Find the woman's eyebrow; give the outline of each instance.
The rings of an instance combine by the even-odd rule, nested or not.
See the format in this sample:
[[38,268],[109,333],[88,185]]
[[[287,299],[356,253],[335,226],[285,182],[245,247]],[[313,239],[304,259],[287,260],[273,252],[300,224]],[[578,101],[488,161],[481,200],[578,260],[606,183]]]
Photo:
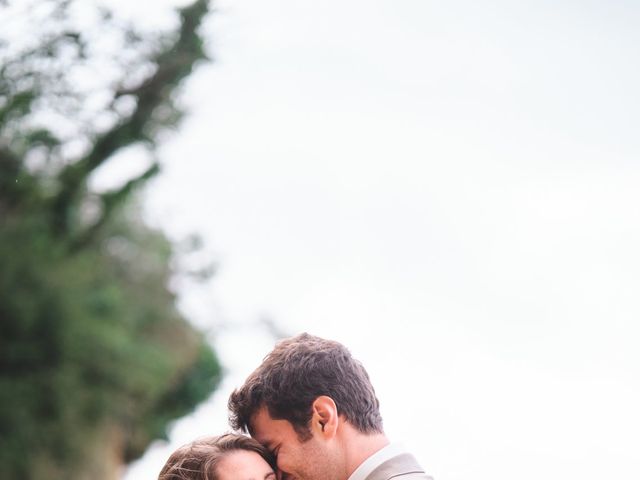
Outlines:
[[271,472],[267,473],[264,477],[265,480],[270,477],[275,477],[275,473],[274,472]]

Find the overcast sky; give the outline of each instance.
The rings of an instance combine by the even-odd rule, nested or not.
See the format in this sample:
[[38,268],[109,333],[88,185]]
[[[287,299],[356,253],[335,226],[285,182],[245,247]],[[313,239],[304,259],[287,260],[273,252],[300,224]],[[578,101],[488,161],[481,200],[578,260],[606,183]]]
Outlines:
[[[381,401],[388,435],[408,446],[435,480],[498,480],[640,478],[640,304],[637,296],[640,285],[640,118],[640,4],[628,1],[396,1],[220,0],[206,30],[215,63],[198,71],[184,92],[191,114],[178,133],[162,150],[163,174],[149,189],[145,202],[149,219],[177,238],[198,231],[221,268],[209,286],[182,285],[182,305],[197,325],[212,331],[229,376],[209,403],[174,427],[170,444],[159,445],[127,474],[127,480],[154,479],[172,449],[198,436],[226,430],[226,398],[273,346],[267,334],[251,325],[258,317],[270,316],[289,333],[307,331],[343,341],[368,368]],[[124,13],[161,23],[166,2],[115,2]],[[224,322],[246,326],[220,332]],[[117,178],[117,168],[103,178]]]

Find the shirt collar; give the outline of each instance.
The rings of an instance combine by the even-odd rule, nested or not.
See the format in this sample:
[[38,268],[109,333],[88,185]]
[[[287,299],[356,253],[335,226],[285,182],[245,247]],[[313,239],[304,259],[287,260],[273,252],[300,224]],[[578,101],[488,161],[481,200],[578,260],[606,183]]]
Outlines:
[[387,445],[363,461],[350,476],[348,480],[365,480],[367,477],[373,470],[386,461],[396,456],[406,452],[406,449],[401,445],[396,443],[392,443]]

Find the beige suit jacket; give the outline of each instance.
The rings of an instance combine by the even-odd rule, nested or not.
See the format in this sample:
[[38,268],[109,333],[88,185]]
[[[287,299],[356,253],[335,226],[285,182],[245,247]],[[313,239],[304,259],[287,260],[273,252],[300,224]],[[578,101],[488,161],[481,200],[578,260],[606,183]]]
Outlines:
[[392,479],[401,480],[433,480],[432,477],[428,476],[412,455],[407,453],[404,453],[391,458],[374,469],[366,478],[366,480],[388,480]]

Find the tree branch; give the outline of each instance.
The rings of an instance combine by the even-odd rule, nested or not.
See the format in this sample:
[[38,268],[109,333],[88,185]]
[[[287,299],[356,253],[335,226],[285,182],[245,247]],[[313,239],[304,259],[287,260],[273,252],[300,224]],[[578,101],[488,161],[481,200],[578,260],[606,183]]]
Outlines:
[[94,223],[75,236],[71,243],[71,251],[75,252],[91,244],[103,227],[111,217],[116,209],[128,199],[132,192],[148,181],[152,177],[159,173],[160,169],[159,164],[155,163],[139,176],[132,179],[127,182],[119,189],[105,193],[100,196],[102,207],[101,215]]
[[[198,0],[190,6],[180,10],[181,22],[180,33],[175,41],[157,55],[154,61],[158,65],[155,73],[137,87],[126,92],[136,98],[136,108],[130,115],[124,118],[115,126],[97,138],[91,150],[86,156],[62,170],[59,175],[60,190],[52,201],[53,228],[55,232],[66,237],[71,233],[76,214],[75,209],[80,202],[81,194],[91,173],[110,158],[120,149],[139,142],[153,142],[153,128],[164,126],[152,115],[160,107],[174,108],[171,95],[176,86],[191,72],[195,63],[199,60],[207,58],[196,30],[208,10],[208,0]],[[114,94],[114,98],[123,94],[121,91]]]

